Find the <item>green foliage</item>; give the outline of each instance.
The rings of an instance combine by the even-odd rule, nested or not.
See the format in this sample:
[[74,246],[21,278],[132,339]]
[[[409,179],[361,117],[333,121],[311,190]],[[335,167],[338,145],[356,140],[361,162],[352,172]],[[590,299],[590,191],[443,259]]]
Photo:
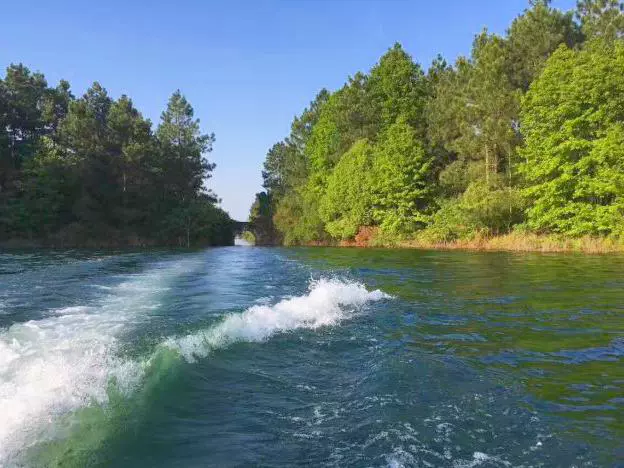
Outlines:
[[43,76],[20,65],[10,65],[4,80],[0,80],[0,239],[25,238],[63,245],[124,245],[133,244],[198,245],[229,244],[233,242],[233,228],[227,214],[215,206],[216,197],[202,187],[214,167],[203,156],[212,149],[213,135],[202,135],[190,105],[178,91],[172,96],[156,135],[152,133],[151,122],[143,117],[126,95],[114,101],[99,83],[94,83],[81,98],[75,100],[66,81],[61,81],[56,88],[49,88]]
[[622,157],[624,153],[624,73],[624,45],[619,42],[615,44],[596,43],[582,51],[574,51],[561,47],[549,60],[543,73],[532,86],[523,103],[522,118],[522,129],[526,139],[526,147],[521,151],[526,161],[520,168],[526,182],[525,194],[532,204],[527,213],[529,227],[540,232],[553,232],[574,235],[614,233],[620,231],[624,218],[624,169]]
[[514,225],[523,221],[524,203],[522,196],[517,189],[500,185],[489,186],[481,182],[473,182],[462,195],[460,207],[470,225],[481,231],[486,231],[490,234],[496,235],[509,232]]
[[439,174],[439,184],[441,193],[446,196],[453,197],[458,196],[465,192],[468,187],[472,182],[476,182],[483,179],[485,171],[485,164],[481,161],[474,161],[456,160],[446,166]]
[[528,9],[520,16],[514,20],[508,31],[507,59],[510,78],[514,86],[524,91],[528,90],[530,84],[539,74],[549,56],[563,43],[572,48],[582,40],[579,28],[574,22],[572,12],[565,13],[551,7],[548,0],[536,0],[532,2],[532,8]]
[[274,200],[271,194],[266,192],[261,192],[256,194],[255,202],[251,205],[249,220],[250,228],[254,235],[255,245],[273,245],[278,243],[278,239],[273,222]]
[[624,37],[624,2],[617,0],[577,0],[577,16],[581,24],[583,32],[588,39],[600,38],[609,41]]
[[430,225],[420,233],[420,237],[429,242],[437,243],[446,242],[451,242],[459,239],[468,238],[475,234],[477,227],[472,224],[466,217],[461,206],[461,199],[445,198],[437,200],[438,209],[432,216]]
[[509,75],[507,52],[507,43],[503,38],[483,32],[475,38],[471,60],[460,58],[453,69],[444,70],[437,78],[433,91],[433,96],[428,105],[429,138],[435,145],[440,145],[463,161],[475,160],[484,162],[483,176],[487,183],[491,176],[499,172],[506,172],[511,176],[515,149],[520,140],[515,127],[519,106],[520,90],[515,89]]
[[328,241],[329,237],[325,230],[324,225],[319,212],[319,197],[309,185],[306,185],[293,192],[288,194],[278,201],[274,218],[274,222],[277,229],[283,236],[283,241],[285,245],[294,245]]
[[289,142],[282,141],[274,145],[268,152],[264,163],[263,178],[264,182],[263,185],[266,189],[271,191],[273,195],[278,197],[295,187],[302,182],[306,180],[307,174],[306,162],[298,148]]
[[246,242],[251,245],[256,245],[256,237],[252,231],[245,231],[241,234],[241,238]]
[[425,132],[425,119],[424,108],[426,103],[427,83],[423,71],[402,48],[397,42],[379,61],[371,70],[367,83],[367,92],[372,103],[371,108],[381,111],[381,129],[387,128],[395,122],[399,116],[416,129],[419,137],[423,137]]
[[291,135],[269,150],[262,175],[272,206],[266,220],[285,244],[325,243],[373,234],[369,242],[391,243],[410,237],[426,237],[437,242],[508,233],[514,229],[569,235],[624,235],[622,163],[624,124],[622,38],[624,33],[623,4],[617,0],[580,0],[575,11],[564,12],[552,7],[550,0],[531,0],[527,9],[513,21],[504,37],[483,31],[475,37],[469,57],[459,57],[452,67],[441,57],[436,57],[426,75],[398,43],[391,47],[367,73],[357,72],[334,93],[322,91],[312,105],[293,121]]
[[524,218],[525,203],[521,194],[517,189],[499,184],[489,185],[481,181],[471,183],[463,194],[457,198],[445,199],[440,201],[440,209],[433,215],[431,223],[423,234],[427,240],[435,242],[448,242],[459,239],[470,238],[476,234],[489,235],[498,235],[510,232],[513,226],[522,222]]
[[45,123],[41,110],[47,101],[47,84],[43,76],[38,73],[32,73],[26,66],[12,64],[7,68],[4,80],[0,80],[0,194],[19,190],[19,177],[23,163],[31,158],[35,150],[38,136],[45,133]]
[[407,233],[421,228],[428,223],[433,189],[431,179],[432,160],[426,153],[422,144],[417,138],[415,130],[405,121],[401,120],[389,127],[374,150],[372,192],[373,216],[383,230],[396,233]]
[[329,171],[335,166],[342,156],[357,140],[373,138],[377,133],[380,123],[379,111],[367,90],[368,86],[368,76],[358,72],[344,87],[331,95],[321,109],[316,123],[313,127],[305,148],[305,156],[309,159],[312,179],[316,186],[324,186]]
[[353,237],[361,226],[369,225],[371,221],[371,184],[372,148],[366,140],[359,140],[352,147],[341,159],[329,177],[327,189],[320,203],[319,212],[328,233],[337,239],[348,239]]

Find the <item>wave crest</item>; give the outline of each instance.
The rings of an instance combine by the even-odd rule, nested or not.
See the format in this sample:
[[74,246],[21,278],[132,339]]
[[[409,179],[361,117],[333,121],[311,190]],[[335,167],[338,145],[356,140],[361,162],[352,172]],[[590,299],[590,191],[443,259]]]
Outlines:
[[241,313],[227,315],[220,323],[208,329],[182,337],[168,339],[163,345],[178,351],[187,361],[192,362],[198,357],[206,357],[212,350],[225,347],[238,341],[262,341],[277,333],[302,328],[314,329],[319,327],[333,325],[348,317],[356,310],[368,303],[392,297],[379,290],[368,291],[363,284],[335,279],[321,279],[310,282],[308,294],[284,299],[273,305],[255,305]]

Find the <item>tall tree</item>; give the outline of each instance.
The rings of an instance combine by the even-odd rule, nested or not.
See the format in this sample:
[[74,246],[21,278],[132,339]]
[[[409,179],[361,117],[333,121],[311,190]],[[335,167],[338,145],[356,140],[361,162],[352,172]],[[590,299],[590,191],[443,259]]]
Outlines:
[[137,245],[145,243],[180,244],[202,244],[231,243],[233,228],[227,214],[215,206],[216,196],[202,186],[214,166],[203,159],[215,137],[201,134],[191,107],[179,93],[174,94],[168,110],[164,113],[158,139],[151,131],[151,122],[143,117],[126,95],[114,101],[97,81],[78,100],[72,95],[69,83],[63,80],[55,87],[48,87],[43,75],[32,72],[22,65],[10,65],[5,78],[0,80],[0,240],[26,238],[61,245]]
[[32,73],[28,68],[21,64],[16,65],[12,64],[7,68],[5,78],[0,84],[0,123],[2,124],[0,140],[3,144],[0,148],[0,193],[11,189],[10,185],[16,178],[24,162],[33,156],[38,138],[43,133],[44,123],[41,112],[47,89],[47,84],[43,75],[39,73]]
[[519,94],[512,85],[506,72],[505,53],[505,43],[503,39],[495,35],[489,35],[484,32],[476,38],[473,50],[474,70],[469,83],[469,99],[466,103],[466,111],[473,128],[464,130],[473,134],[469,138],[476,143],[476,150],[481,154],[485,164],[485,176],[486,182],[490,181],[491,175],[501,171],[506,171],[511,179],[512,171],[512,163],[515,152],[515,148],[519,141],[515,127],[519,110]]
[[216,165],[206,160],[205,154],[210,152],[215,139],[213,134],[202,134],[200,129],[199,120],[194,117],[194,109],[178,89],[170,98],[166,109],[161,116],[161,121],[156,133],[162,152],[163,178],[163,187],[166,197],[173,202],[173,209],[179,212],[179,216],[171,218],[175,225],[172,231],[177,231],[180,244],[190,245],[191,231],[194,210],[190,209],[194,200],[203,190],[203,182],[210,177]]
[[135,224],[144,226],[146,219],[145,208],[154,192],[149,183],[149,168],[156,163],[154,156],[157,148],[153,141],[150,121],[143,118],[141,114],[134,106],[131,99],[123,95],[112,104],[108,113],[107,123],[110,131],[109,150],[111,154],[111,159],[112,168],[118,189],[118,195],[116,215],[116,224],[120,224],[122,228],[127,231]]
[[66,117],[69,110],[69,106],[74,97],[70,90],[70,84],[65,80],[61,80],[56,88],[48,88],[43,105],[42,114],[48,134],[53,137],[61,121]]
[[254,202],[251,207],[249,217],[250,229],[254,234],[256,245],[275,245],[279,243],[279,238],[275,230],[273,218],[273,208],[274,204],[271,198],[272,196],[270,192],[261,192],[256,194]]
[[107,92],[99,83],[95,82],[81,98],[71,103],[67,116],[62,122],[59,129],[60,145],[68,150],[76,160],[81,182],[81,194],[74,206],[75,216],[85,224],[91,232],[96,232],[103,225],[113,223],[114,217],[113,212],[117,195],[116,191],[114,169],[109,148],[109,136],[110,130],[107,124],[108,111],[113,103]]
[[433,165],[431,157],[426,154],[424,146],[418,138],[417,132],[404,120],[399,118],[396,123],[389,127],[375,147],[372,166],[372,195],[373,217],[380,225],[382,229],[390,232],[402,234],[413,232],[425,226],[432,211],[433,191],[431,174]]
[[[275,224],[275,233],[279,229],[285,241],[289,243],[304,239],[313,239],[322,231],[318,226],[313,213],[317,205],[309,194],[304,194],[308,181],[311,165],[306,153],[306,147],[323,109],[330,97],[329,93],[323,89],[303,112],[293,120],[290,135],[283,141],[275,145],[269,151],[266,158],[263,172],[264,186],[270,195],[272,219]],[[310,224],[317,227],[303,230],[299,227]]]
[[624,37],[624,2],[617,0],[579,0],[577,3],[577,9],[576,14],[582,26],[582,31],[588,39],[599,37],[608,40],[612,40]]
[[400,44],[396,43],[380,59],[378,63],[371,69],[369,78],[366,83],[371,102],[371,108],[377,112],[381,112],[381,130],[395,123],[399,116],[415,129],[420,137],[424,137],[425,131],[425,115],[424,110],[427,93],[427,82],[420,66],[414,62],[410,56],[406,53]]
[[558,232],[573,235],[623,233],[624,217],[624,124],[624,61],[624,45],[620,42],[611,45],[604,43],[579,52],[562,47],[550,58],[544,71],[534,84],[524,100],[522,110],[522,130],[526,139],[526,146],[521,152],[527,161],[520,167],[526,182],[525,194],[532,204],[527,213],[529,226],[540,232]]
[[573,12],[565,13],[550,6],[551,0],[530,0],[531,7],[513,21],[507,33],[508,66],[511,84],[526,93],[533,79],[541,72],[548,57],[562,44],[573,47],[580,42],[581,36],[578,26],[574,23]]
[[488,183],[497,172],[504,171],[510,175],[516,146],[519,142],[519,136],[516,130],[519,102],[519,92],[515,90],[507,74],[506,61],[506,43],[502,38],[483,32],[475,38],[471,61],[462,58],[458,59],[454,70],[442,73],[434,90],[434,96],[428,107],[429,115],[429,134],[433,143],[440,144],[457,155],[463,161],[477,160],[483,164],[483,177]]
[[327,232],[337,239],[348,239],[353,237],[361,226],[369,225],[372,221],[372,202],[371,198],[372,180],[372,148],[367,140],[359,140],[352,147],[341,159],[329,177],[327,190],[320,202],[319,211]]

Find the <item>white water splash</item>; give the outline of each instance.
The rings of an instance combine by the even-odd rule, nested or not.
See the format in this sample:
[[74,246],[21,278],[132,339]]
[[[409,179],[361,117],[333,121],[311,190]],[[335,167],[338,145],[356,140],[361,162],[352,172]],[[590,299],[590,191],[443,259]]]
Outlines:
[[173,278],[188,269],[188,264],[179,262],[172,265],[165,265],[135,277],[113,288],[108,296],[92,306],[76,306],[52,311],[48,318],[16,324],[7,329],[0,329],[0,466],[10,462],[24,447],[43,437],[47,426],[59,416],[94,402],[102,403],[107,400],[106,388],[111,378],[115,378],[121,391],[130,391],[138,382],[142,374],[140,363],[124,361],[116,357],[119,333],[132,325],[149,305],[156,306],[160,293]]
[[[16,324],[7,329],[0,329],[0,466],[11,465],[28,446],[55,436],[55,422],[58,417],[94,403],[103,404],[107,402],[106,388],[113,377],[122,392],[129,393],[139,384],[149,360],[138,362],[119,358],[119,335],[139,323],[149,310],[157,307],[162,295],[175,277],[191,270],[192,264],[179,262],[164,265],[135,277],[107,291],[107,296],[97,303],[54,310],[44,319]],[[260,341],[278,332],[302,328],[314,328],[337,323],[368,302],[390,297],[378,290],[370,292],[361,284],[336,280],[321,280],[311,283],[308,294],[283,300],[272,306],[265,303],[252,306],[243,313],[230,315],[210,330],[167,341],[166,346],[177,349],[184,358],[192,362],[196,356],[207,356],[212,349],[240,341]]]
[[334,279],[323,279],[311,282],[308,294],[296,297],[284,299],[272,306],[259,304],[253,306],[241,313],[231,314],[218,324],[212,328],[179,338],[170,338],[165,342],[165,346],[175,349],[191,363],[197,357],[206,357],[213,349],[222,348],[239,341],[261,341],[277,333],[302,328],[316,328],[335,324],[350,316],[352,312],[368,302],[377,301],[391,297],[379,290],[369,292],[362,284]]

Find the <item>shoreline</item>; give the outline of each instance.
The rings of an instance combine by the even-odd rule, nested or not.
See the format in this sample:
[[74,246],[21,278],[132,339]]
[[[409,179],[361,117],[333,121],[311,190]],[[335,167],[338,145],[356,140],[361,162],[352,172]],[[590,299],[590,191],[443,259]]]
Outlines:
[[162,249],[180,249],[191,250],[200,248],[233,246],[234,242],[226,244],[208,244],[185,246],[145,242],[138,243],[130,242],[108,242],[100,241],[65,243],[36,240],[10,239],[0,242],[0,251],[5,250],[63,250],[68,249],[121,250],[139,250]]
[[[396,248],[430,250],[448,250],[506,252],[565,253],[579,253],[592,255],[617,254],[624,254],[624,242],[609,238],[586,237],[572,238],[552,235],[516,234],[512,233],[498,236],[482,237],[444,242],[434,242],[417,239],[393,241],[372,238],[341,241],[335,244],[328,243],[324,246],[331,246],[349,248]],[[317,242],[306,246],[323,246]]]
[[[483,252],[558,253],[578,253],[591,255],[624,254],[624,242],[609,238],[587,237],[573,238],[551,235],[521,234],[506,234],[498,236],[478,236],[472,239],[467,239],[444,242],[433,242],[420,239],[396,240],[385,240],[372,236],[356,237],[356,239],[331,242],[327,241],[319,241],[287,246],[279,244],[263,245],[255,245],[259,247],[324,247],[364,249],[380,248],[395,249],[436,250],[451,250]],[[0,250],[79,249],[136,249],[143,250],[169,248],[180,248],[180,246],[166,245],[154,243],[121,243],[107,242],[59,243],[37,240],[13,239],[0,242]],[[194,248],[228,246],[234,244],[224,244],[220,245],[212,245],[190,246]]]

